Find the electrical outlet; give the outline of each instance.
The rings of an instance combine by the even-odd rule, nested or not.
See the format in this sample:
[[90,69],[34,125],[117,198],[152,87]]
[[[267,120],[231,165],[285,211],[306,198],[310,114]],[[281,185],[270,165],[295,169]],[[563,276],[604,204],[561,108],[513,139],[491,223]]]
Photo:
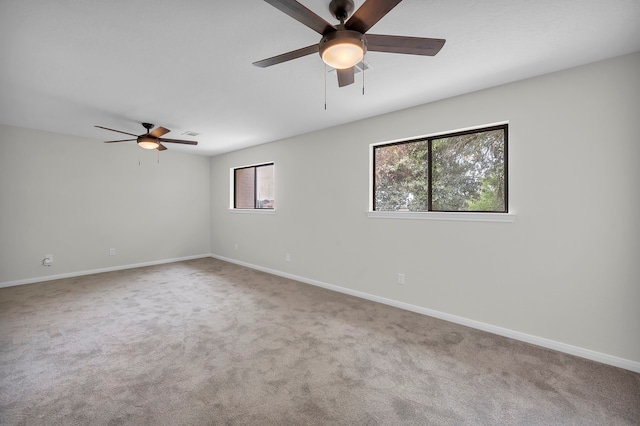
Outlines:
[[111,256],[115,256],[116,252],[116,249],[115,248],[111,248],[109,251],[109,255]]
[[235,243],[234,245],[234,249],[237,250],[238,250],[238,243]]
[[291,257],[290,253],[286,253],[285,258],[286,262],[290,262],[291,261]]
[[403,285],[405,284],[405,274],[401,273],[398,273],[398,284]]

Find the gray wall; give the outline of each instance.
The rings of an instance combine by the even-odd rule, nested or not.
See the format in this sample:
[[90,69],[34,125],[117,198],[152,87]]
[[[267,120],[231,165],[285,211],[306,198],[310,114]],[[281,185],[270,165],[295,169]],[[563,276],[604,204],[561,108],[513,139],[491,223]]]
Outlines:
[[[373,295],[407,303],[636,362],[640,361],[640,224],[640,164],[640,53],[618,58],[482,91],[211,158],[211,246],[214,255]],[[510,209],[518,215],[514,223],[465,222],[368,218],[369,144],[508,120],[510,125]],[[229,214],[229,168],[267,161],[275,161],[276,215]],[[397,285],[397,272],[406,274],[406,285]],[[285,253],[291,253],[291,262],[285,262]]]
[[[143,151],[132,144],[103,144],[99,141],[40,131],[0,126],[0,284],[10,282],[148,262],[210,253],[210,213],[209,158],[164,151],[158,165],[156,152]],[[44,267],[40,264],[45,254],[54,254],[54,266]],[[109,248],[116,248],[116,256],[109,256]]]

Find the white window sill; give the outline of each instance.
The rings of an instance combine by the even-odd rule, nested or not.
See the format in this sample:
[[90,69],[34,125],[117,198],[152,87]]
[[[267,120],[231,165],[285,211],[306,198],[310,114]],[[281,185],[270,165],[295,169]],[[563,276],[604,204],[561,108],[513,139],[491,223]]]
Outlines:
[[370,218],[393,219],[406,219],[429,220],[462,221],[489,222],[501,222],[506,223],[515,221],[516,213],[488,213],[454,212],[428,212],[384,211],[368,211],[366,215]]
[[231,208],[227,210],[230,212],[228,213],[239,214],[247,214],[268,215],[272,215],[276,214],[276,213],[275,209],[237,209]]

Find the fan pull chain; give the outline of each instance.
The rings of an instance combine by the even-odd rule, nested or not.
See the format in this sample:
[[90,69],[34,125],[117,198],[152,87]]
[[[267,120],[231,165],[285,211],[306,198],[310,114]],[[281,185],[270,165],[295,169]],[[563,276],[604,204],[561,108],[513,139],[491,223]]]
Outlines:
[[140,151],[141,150],[137,149],[138,153],[139,167],[141,164],[141,158]]
[[160,151],[159,150],[155,150],[157,151],[157,164],[159,164],[160,157],[159,154]]
[[324,65],[324,71],[323,75],[324,79],[324,109],[326,112],[327,108],[327,66],[325,62]]
[[361,63],[362,63],[362,78],[363,76],[362,83],[362,94],[364,97],[365,91],[365,70],[366,66],[363,59]]

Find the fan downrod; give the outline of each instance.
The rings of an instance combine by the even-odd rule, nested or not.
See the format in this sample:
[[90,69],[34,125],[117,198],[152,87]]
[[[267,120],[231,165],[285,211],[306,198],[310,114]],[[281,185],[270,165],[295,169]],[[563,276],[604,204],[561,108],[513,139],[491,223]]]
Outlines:
[[353,0],[331,0],[329,7],[331,14],[343,24],[347,19],[354,9],[354,4]]
[[144,128],[147,129],[147,133],[149,133],[149,132],[154,126],[154,124],[148,123],[141,123]]

